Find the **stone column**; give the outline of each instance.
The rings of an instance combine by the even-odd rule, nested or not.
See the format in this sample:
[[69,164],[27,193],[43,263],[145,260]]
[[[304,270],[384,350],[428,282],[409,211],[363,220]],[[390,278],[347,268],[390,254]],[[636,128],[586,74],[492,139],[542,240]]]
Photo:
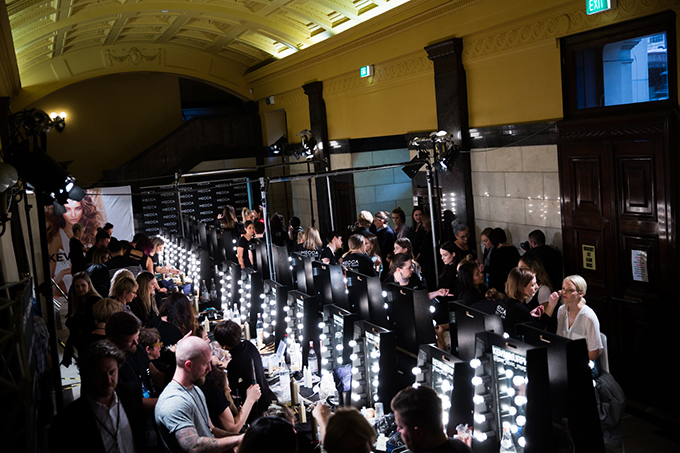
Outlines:
[[[445,197],[446,202],[442,209],[451,209],[451,193],[455,194],[455,217],[461,221],[468,224],[470,228],[470,232],[474,234],[474,210],[471,179],[470,147],[466,79],[465,71],[462,62],[463,43],[462,38],[453,38],[442,42],[425,47],[428,57],[434,64],[438,129],[446,131],[453,135],[455,143],[460,146],[462,150],[449,174],[443,173],[439,175],[439,184]],[[445,237],[451,226],[446,224],[441,226]]]

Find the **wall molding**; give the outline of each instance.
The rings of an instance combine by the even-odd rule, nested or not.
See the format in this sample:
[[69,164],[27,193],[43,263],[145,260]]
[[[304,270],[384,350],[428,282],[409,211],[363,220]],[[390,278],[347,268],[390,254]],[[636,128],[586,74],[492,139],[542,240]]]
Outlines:
[[464,40],[464,59],[468,60],[477,58],[544,40],[555,39],[631,19],[644,16],[667,9],[679,9],[677,0],[619,0],[617,8],[606,12],[588,16],[583,8],[562,13],[517,27],[509,28],[476,38]]
[[109,66],[113,66],[114,63],[129,63],[134,65],[138,65],[143,62],[151,62],[156,61],[161,66],[163,66],[163,62],[165,58],[165,50],[162,48],[157,48],[148,53],[146,49],[139,50],[136,46],[129,49],[122,49],[120,53],[109,50],[104,51],[104,56],[106,57]]

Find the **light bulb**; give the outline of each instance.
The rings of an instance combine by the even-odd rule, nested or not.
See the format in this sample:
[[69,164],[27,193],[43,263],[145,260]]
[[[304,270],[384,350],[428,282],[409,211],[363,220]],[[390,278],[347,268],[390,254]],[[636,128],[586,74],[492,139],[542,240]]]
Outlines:
[[481,361],[477,358],[470,360],[470,364],[471,368],[475,369],[481,366]]
[[422,372],[421,368],[419,367],[414,367],[412,370],[412,374],[417,375],[421,374]]
[[527,401],[526,397],[522,396],[523,395],[519,395],[515,397],[514,400],[516,406],[523,406]]
[[483,381],[481,377],[477,376],[476,376],[472,378],[471,382],[474,386],[481,385]]
[[517,425],[521,427],[525,425],[526,423],[526,417],[521,415],[519,415],[518,417],[517,415],[516,421]]

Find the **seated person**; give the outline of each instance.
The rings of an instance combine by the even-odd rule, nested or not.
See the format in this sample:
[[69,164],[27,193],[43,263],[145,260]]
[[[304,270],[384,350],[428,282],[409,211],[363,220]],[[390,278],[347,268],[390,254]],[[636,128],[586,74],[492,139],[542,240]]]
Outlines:
[[262,396],[247,418],[251,422],[267,410],[270,403],[277,400],[276,396],[270,389],[265,377],[261,357],[256,347],[250,341],[241,341],[242,330],[240,325],[230,320],[219,323],[214,330],[214,337],[221,347],[229,352],[232,358],[227,367],[229,386],[233,395],[245,400],[249,389],[253,381],[252,368],[254,364],[256,382],[259,384]]
[[343,266],[347,268],[368,276],[376,276],[373,260],[366,254],[365,245],[366,240],[364,236],[359,234],[353,234],[348,241],[350,251],[343,256],[342,261]]

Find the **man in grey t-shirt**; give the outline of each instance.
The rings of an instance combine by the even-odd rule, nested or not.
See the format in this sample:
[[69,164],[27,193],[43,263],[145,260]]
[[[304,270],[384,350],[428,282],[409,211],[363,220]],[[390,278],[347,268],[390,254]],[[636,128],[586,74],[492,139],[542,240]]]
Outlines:
[[178,343],[176,354],[177,367],[172,381],[160,395],[155,410],[155,417],[162,439],[167,451],[174,453],[213,451],[226,451],[240,444],[244,435],[230,436],[224,431],[212,425],[203,393],[197,386],[204,383],[205,377],[211,368],[211,348],[199,337],[189,337]]

